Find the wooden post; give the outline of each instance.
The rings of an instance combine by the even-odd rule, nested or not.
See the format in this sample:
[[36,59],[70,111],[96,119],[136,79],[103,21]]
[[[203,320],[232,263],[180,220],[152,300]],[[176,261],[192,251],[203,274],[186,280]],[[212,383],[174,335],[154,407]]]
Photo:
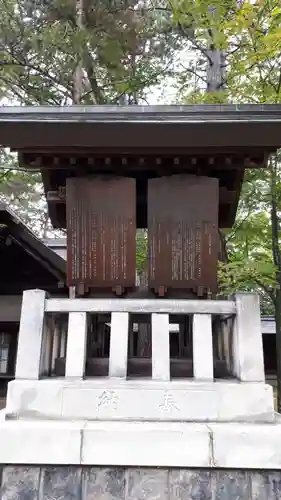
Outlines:
[[83,378],[85,371],[86,356],[87,334],[87,316],[85,312],[75,312],[73,313],[69,313],[68,334],[67,340],[66,361],[65,378]]
[[40,375],[40,366],[42,350],[42,346],[44,323],[45,304],[46,292],[41,290],[26,290],[23,294],[20,325],[19,332],[18,349],[15,374],[15,379],[39,379]]
[[152,330],[152,380],[161,380],[165,381],[170,380],[170,357],[169,334],[169,314],[165,314],[153,313],[151,318]]
[[127,375],[128,349],[129,318],[129,313],[125,312],[115,312],[111,314],[110,350],[109,367],[109,377],[116,377],[125,379]]
[[250,293],[235,293],[236,308],[237,312],[234,324],[233,339],[233,363],[234,373],[240,381],[257,382],[263,382],[265,379],[262,338],[260,312],[259,298],[258,294]]
[[212,381],[214,376],[213,359],[212,327],[212,318],[211,314],[194,314],[193,319],[193,371],[195,379]]

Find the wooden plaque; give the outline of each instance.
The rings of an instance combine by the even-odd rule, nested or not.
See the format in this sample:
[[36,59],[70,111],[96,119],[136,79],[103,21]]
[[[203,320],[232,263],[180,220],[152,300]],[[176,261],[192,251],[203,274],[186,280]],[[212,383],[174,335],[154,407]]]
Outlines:
[[213,178],[188,175],[176,175],[169,177],[156,178],[148,181],[148,233],[149,255],[149,287],[156,289],[162,288],[192,290],[204,289],[213,292],[217,291],[217,266],[219,242],[218,231],[219,180]]
[[128,287],[134,286],[135,282],[136,252],[136,197],[135,180],[130,178],[107,177],[80,177],[67,179],[66,194],[67,242],[67,252],[68,286],[83,284],[88,287],[107,288],[119,286]]

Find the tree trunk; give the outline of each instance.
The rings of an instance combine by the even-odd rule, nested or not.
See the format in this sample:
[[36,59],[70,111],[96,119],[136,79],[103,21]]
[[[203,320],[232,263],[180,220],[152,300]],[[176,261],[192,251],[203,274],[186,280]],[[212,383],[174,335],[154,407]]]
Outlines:
[[[80,104],[83,90],[83,77],[82,58],[80,54],[78,54],[77,64],[74,71],[73,82],[73,104]],[[83,0],[76,0],[76,17],[77,27],[80,31],[83,27]]]
[[[208,34],[210,39],[209,46],[207,51],[208,61],[206,76],[207,82],[207,93],[216,92],[223,88],[225,84],[225,58],[222,50],[216,47],[216,42],[215,38],[216,34],[215,29],[210,27],[208,30]],[[212,6],[211,5],[210,10],[213,16],[215,13],[216,7]]]
[[209,50],[207,51],[209,59],[208,58],[207,73],[207,92],[216,92],[223,88],[224,81],[224,68],[225,64],[224,60],[224,56],[221,50],[216,49],[213,44],[210,44]]

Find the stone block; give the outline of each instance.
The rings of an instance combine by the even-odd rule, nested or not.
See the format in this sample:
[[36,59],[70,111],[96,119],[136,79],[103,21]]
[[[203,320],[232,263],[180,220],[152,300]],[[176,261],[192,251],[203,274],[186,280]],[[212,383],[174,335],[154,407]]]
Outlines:
[[73,464],[71,465],[80,464],[81,434],[81,424],[61,422],[12,421],[6,422],[0,424],[0,463],[29,464]]
[[128,480],[126,500],[169,500],[168,474],[168,470],[162,469],[128,469]]
[[70,378],[74,377],[82,378],[85,373],[86,352],[87,336],[87,316],[85,312],[76,312],[72,313],[69,313],[68,326],[66,359],[65,376],[66,378]]
[[40,500],[81,500],[81,475],[82,473],[81,468],[73,467],[54,467],[52,468],[48,467],[43,470]]
[[213,423],[208,426],[212,432],[213,438],[213,447],[214,463],[215,467],[249,469],[281,469],[281,424],[269,424],[265,425],[259,424],[244,424],[246,423],[237,424],[233,423],[221,424]]
[[274,418],[272,387],[262,383],[240,383],[236,381],[224,381],[213,383],[189,381],[135,381],[111,379],[97,379],[74,381],[62,379],[57,380],[21,381],[14,381],[9,385],[7,404],[7,413],[17,417],[32,418],[74,420],[125,420],[210,422],[215,421],[250,421],[272,422]]
[[238,293],[235,295],[236,309],[237,310],[234,323],[233,342],[234,372],[239,380],[251,382],[263,382],[265,379],[262,339],[260,312],[259,297],[257,293]]
[[204,470],[193,470],[179,469],[175,469],[170,471],[170,500],[188,500],[193,499],[208,500],[212,500],[211,477],[211,472]]
[[57,466],[53,467],[45,466],[32,467],[13,465],[15,466],[4,466],[2,480],[0,474],[0,492],[1,500],[169,500],[281,500],[281,471],[265,470],[220,469],[210,468],[163,468],[155,467],[151,468],[131,467],[89,467],[71,466],[65,467]]
[[188,466],[208,467],[211,463],[210,450],[210,434],[206,425],[202,424],[147,422],[102,422],[98,423],[86,423],[83,432],[83,442],[81,464],[86,465],[106,465],[162,467],[171,466],[175,467]]
[[21,313],[20,326],[18,338],[17,358],[16,360],[15,377],[18,379],[38,379],[40,375],[40,368],[41,354],[44,330],[44,316],[46,292],[41,290],[26,290],[23,294]]
[[71,387],[63,389],[62,415],[65,418],[99,420],[139,420],[180,421],[191,420],[195,421],[216,420],[218,417],[218,397],[215,390],[205,390],[199,387],[189,391],[182,389],[161,387],[157,388],[152,387],[145,387],[145,385],[137,390],[131,390],[125,387],[81,388]]
[[62,403],[62,384],[55,380],[42,380],[38,381],[28,380],[15,380],[9,383],[7,396],[6,409],[6,413],[15,416],[20,415],[25,418],[44,418],[44,414],[49,418],[59,417]]
[[246,472],[236,471],[217,471],[213,476],[215,484],[215,500],[248,500],[250,497],[250,482],[248,476]]
[[243,421],[249,422],[254,421],[262,421],[266,422],[275,420],[274,419],[273,390],[271,386],[263,383],[230,383],[221,381],[218,385],[219,397],[219,408],[218,421],[234,421],[236,422]]
[[125,468],[115,467],[117,468],[87,468],[83,470],[82,493],[82,500],[125,500]]
[[281,497],[281,475],[280,471],[276,472],[251,472],[251,500],[279,500]]
[[1,500],[38,500],[39,488],[40,467],[23,467],[13,466],[11,467],[4,467],[2,477]]

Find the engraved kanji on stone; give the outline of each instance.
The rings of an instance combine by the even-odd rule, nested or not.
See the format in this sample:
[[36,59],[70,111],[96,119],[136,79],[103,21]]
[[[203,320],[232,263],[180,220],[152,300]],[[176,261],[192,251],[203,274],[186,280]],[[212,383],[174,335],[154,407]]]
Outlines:
[[104,407],[109,407],[116,410],[117,408],[118,402],[118,398],[114,391],[110,390],[104,390],[100,396],[99,395],[98,400],[97,407],[98,409]]
[[159,406],[160,411],[165,412],[169,412],[173,410],[179,411],[179,409],[171,393],[167,392],[164,395],[164,402],[161,404]]

